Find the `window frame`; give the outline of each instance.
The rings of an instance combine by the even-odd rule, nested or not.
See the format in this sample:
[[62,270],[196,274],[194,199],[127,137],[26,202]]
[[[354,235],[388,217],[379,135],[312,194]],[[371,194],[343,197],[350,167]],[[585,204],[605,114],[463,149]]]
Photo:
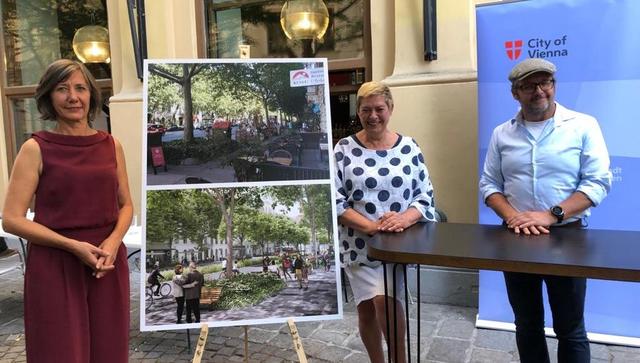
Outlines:
[[[372,76],[372,65],[371,56],[372,52],[371,31],[371,11],[370,0],[363,0],[363,57],[336,59],[328,59],[328,71],[340,71],[360,69],[365,69],[364,81],[370,81]],[[197,53],[199,58],[207,58],[208,37],[207,30],[207,16],[205,2],[206,0],[196,2],[196,7],[197,47],[198,45]],[[264,0],[247,0],[241,1],[228,2],[217,10],[224,10],[239,7],[237,6],[250,5],[256,3],[260,3]],[[343,93],[358,89],[359,85],[351,86],[338,86],[335,92]],[[330,88],[332,94],[335,90]]]
[[[9,86],[7,79],[7,71],[6,64],[8,60],[4,35],[0,39],[0,55],[3,60],[0,64],[0,102],[2,106],[1,112],[3,125],[7,166],[7,175],[10,175],[15,159],[19,150],[15,134],[16,128],[15,121],[16,123],[15,115],[12,108],[12,104],[15,99],[33,98],[38,84],[34,84],[15,86]],[[113,93],[112,78],[96,79],[97,86],[101,94],[106,92]],[[4,29],[4,19],[0,16],[0,28]],[[107,66],[111,67],[111,63]]]

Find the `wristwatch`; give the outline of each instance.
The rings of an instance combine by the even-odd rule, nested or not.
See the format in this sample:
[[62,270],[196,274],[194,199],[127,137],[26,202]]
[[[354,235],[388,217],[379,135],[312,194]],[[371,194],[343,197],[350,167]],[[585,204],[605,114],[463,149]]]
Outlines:
[[550,210],[551,214],[555,217],[557,218],[557,223],[561,223],[563,221],[565,213],[562,207],[558,205],[556,205],[550,208]]

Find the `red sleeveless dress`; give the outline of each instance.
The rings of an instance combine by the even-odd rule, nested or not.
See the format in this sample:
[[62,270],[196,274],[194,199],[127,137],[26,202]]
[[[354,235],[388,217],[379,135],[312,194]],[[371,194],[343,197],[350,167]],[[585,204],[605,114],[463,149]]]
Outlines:
[[[24,289],[26,349],[28,362],[68,362],[73,363],[128,362],[129,306],[129,276],[126,248],[122,243],[117,254],[115,269],[99,280],[92,276],[92,270],[71,253],[60,249],[29,243]],[[41,131],[33,134],[33,138],[40,147],[43,166],[35,196],[35,221],[67,237],[98,245],[113,231],[119,210],[115,147],[113,137],[101,131],[91,136],[70,136]]]

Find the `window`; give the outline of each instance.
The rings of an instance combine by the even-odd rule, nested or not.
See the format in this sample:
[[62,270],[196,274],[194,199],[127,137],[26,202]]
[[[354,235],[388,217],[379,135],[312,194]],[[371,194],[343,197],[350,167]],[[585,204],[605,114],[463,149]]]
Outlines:
[[329,61],[329,78],[331,98],[332,132],[334,142],[360,129],[360,125],[355,116],[355,94],[362,83],[371,79],[371,54],[370,35],[369,0],[325,0],[330,17],[328,30],[321,41],[315,41],[310,54],[306,54],[302,41],[293,41],[287,38],[281,28],[280,15],[284,0],[204,0],[204,8],[205,40],[206,56],[212,58],[240,58],[240,46],[249,46],[249,58],[300,57],[327,57]]
[[[260,1],[205,0],[207,36],[206,43],[208,56],[214,58],[237,58],[240,54],[239,45],[250,45],[250,58],[297,57],[303,56],[303,42],[289,40],[281,29],[280,17],[283,1],[264,0]],[[326,4],[329,10],[330,20],[328,29],[322,40],[316,41],[312,54],[304,54],[310,57],[326,57],[331,60],[340,59],[365,58],[365,0],[327,0]]]
[[[0,10],[2,15],[3,45],[2,51],[5,61],[2,65],[2,89],[3,103],[9,106],[5,108],[4,121],[9,167],[23,142],[35,131],[52,128],[55,123],[41,121],[33,97],[37,83],[47,66],[53,61],[61,58],[76,59],[72,49],[72,40],[76,30],[85,25],[107,25],[106,3],[102,0],[0,0]],[[105,101],[111,94],[111,70],[109,64],[86,64],[97,80]],[[94,127],[108,130],[108,120],[106,114],[101,114],[94,123]]]

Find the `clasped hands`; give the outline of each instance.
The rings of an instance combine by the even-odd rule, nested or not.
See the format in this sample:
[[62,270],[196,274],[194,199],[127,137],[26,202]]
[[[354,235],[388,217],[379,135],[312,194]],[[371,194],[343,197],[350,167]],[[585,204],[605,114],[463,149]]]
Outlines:
[[99,279],[106,275],[109,272],[115,269],[114,263],[116,257],[117,247],[113,248],[109,242],[105,240],[99,247],[86,242],[78,241],[73,252],[81,261],[93,270],[92,275]]
[[412,225],[411,220],[404,213],[394,212],[386,212],[375,222],[378,224],[377,229],[378,231],[391,232],[401,232]]
[[556,218],[548,211],[527,211],[523,212],[519,212],[506,219],[507,227],[514,230],[515,234],[523,233],[527,235],[534,234],[534,235],[547,234],[549,233],[549,226],[556,222]]

